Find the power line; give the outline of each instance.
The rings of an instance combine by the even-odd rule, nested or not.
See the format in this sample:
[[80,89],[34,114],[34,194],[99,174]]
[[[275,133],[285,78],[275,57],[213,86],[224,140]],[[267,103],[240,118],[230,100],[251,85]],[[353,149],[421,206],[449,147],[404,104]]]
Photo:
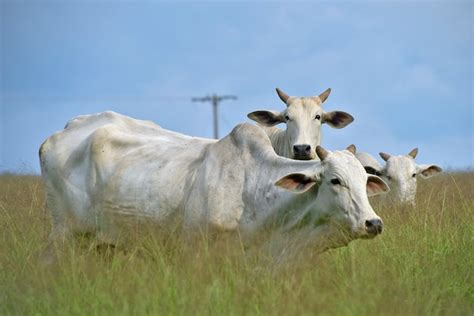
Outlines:
[[219,138],[218,121],[218,106],[221,101],[226,100],[237,100],[237,97],[233,95],[227,95],[219,96],[215,94],[212,95],[204,97],[195,97],[191,98],[192,102],[211,102],[213,107],[213,112],[214,138],[217,139]]

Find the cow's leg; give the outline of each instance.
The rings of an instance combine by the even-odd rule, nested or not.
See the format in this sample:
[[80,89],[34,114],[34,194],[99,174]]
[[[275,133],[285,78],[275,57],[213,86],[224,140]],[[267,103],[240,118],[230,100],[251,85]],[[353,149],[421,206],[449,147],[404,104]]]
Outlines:
[[65,245],[72,235],[71,229],[66,226],[53,226],[52,232],[50,234],[48,238],[47,244],[45,248],[42,252],[40,258],[41,262],[45,265],[49,265],[55,263],[58,258],[58,252],[63,249]]
[[41,252],[40,260],[47,265],[54,263],[57,259],[57,253],[59,249],[63,248],[66,243],[72,236],[72,223],[67,219],[68,213],[62,201],[58,200],[57,196],[51,188],[51,186],[46,185],[46,198],[45,209],[51,213],[52,221],[52,229],[49,235],[45,249]]
[[97,243],[96,250],[99,252],[109,256],[114,253],[115,249],[117,248],[120,237],[120,230],[114,217],[114,215],[107,211],[103,208],[95,211],[95,225],[97,228],[97,232],[96,237]]

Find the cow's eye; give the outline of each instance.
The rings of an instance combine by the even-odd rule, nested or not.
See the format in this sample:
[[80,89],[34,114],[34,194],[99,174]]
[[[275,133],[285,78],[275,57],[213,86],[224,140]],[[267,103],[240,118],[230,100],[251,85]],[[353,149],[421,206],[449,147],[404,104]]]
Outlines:
[[416,177],[416,173],[413,173],[412,176],[414,179]]
[[387,176],[388,181],[389,180],[392,180],[392,177],[391,176]]
[[288,115],[285,115],[285,118],[288,122],[290,119]]
[[331,180],[331,184],[336,185],[341,185],[341,183],[339,179],[335,178]]
[[321,116],[319,114],[315,116],[315,119],[320,120],[321,118]]

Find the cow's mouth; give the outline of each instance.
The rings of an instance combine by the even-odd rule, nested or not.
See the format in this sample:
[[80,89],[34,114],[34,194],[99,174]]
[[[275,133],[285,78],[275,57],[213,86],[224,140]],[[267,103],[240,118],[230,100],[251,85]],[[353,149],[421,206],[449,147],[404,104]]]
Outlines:
[[311,160],[315,158],[311,156],[313,155],[298,155],[294,154],[293,159],[298,160]]
[[382,233],[382,229],[376,233],[370,233],[364,228],[360,228],[352,232],[352,238],[355,239],[362,239],[366,240],[373,239],[378,236]]

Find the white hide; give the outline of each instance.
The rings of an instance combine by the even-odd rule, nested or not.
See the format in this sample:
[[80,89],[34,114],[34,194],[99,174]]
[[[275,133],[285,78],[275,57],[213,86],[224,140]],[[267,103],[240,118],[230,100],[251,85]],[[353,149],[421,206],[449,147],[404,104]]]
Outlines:
[[415,200],[417,188],[417,180],[418,176],[425,178],[429,178],[441,172],[441,168],[435,165],[419,165],[414,161],[418,151],[416,148],[406,155],[393,156],[383,153],[379,153],[386,162],[384,166],[380,164],[369,154],[362,152],[355,154],[368,173],[380,176],[386,181],[390,188],[390,193],[384,197],[389,199],[394,202],[407,203],[415,205]]
[[[368,175],[349,150],[330,152],[320,149],[326,155],[324,161],[295,161],[276,155],[266,134],[257,126],[246,124],[237,125],[230,134],[218,141],[191,137],[163,129],[151,122],[137,120],[112,112],[78,117],[67,124],[66,128],[47,139],[40,148],[40,160],[47,198],[47,208],[52,212],[54,224],[52,238],[63,238],[74,232],[91,232],[111,240],[115,237],[111,217],[146,218],[164,226],[180,217],[186,229],[201,228],[223,231],[238,230],[246,236],[270,226],[282,232],[290,232],[304,221],[315,238],[337,236],[344,232],[345,240],[332,243],[326,247],[340,246],[355,238],[372,237],[381,232],[381,222],[378,232],[369,233],[367,223],[380,220],[369,203],[366,190],[371,194],[387,191],[387,186],[380,178]],[[341,184],[333,184],[334,179],[338,179]]]
[[[268,135],[275,150],[278,155],[293,159],[304,160],[317,159],[315,149],[321,142],[321,125],[325,123],[334,128],[342,128],[351,123],[354,119],[350,114],[341,111],[325,112],[322,107],[322,104],[329,95],[331,90],[329,88],[319,96],[305,97],[290,97],[280,90],[276,89],[278,94],[287,107],[284,111],[280,112],[262,110],[253,112],[248,114],[249,118],[259,123]],[[280,123],[286,123],[286,130],[282,130],[274,126]]]

